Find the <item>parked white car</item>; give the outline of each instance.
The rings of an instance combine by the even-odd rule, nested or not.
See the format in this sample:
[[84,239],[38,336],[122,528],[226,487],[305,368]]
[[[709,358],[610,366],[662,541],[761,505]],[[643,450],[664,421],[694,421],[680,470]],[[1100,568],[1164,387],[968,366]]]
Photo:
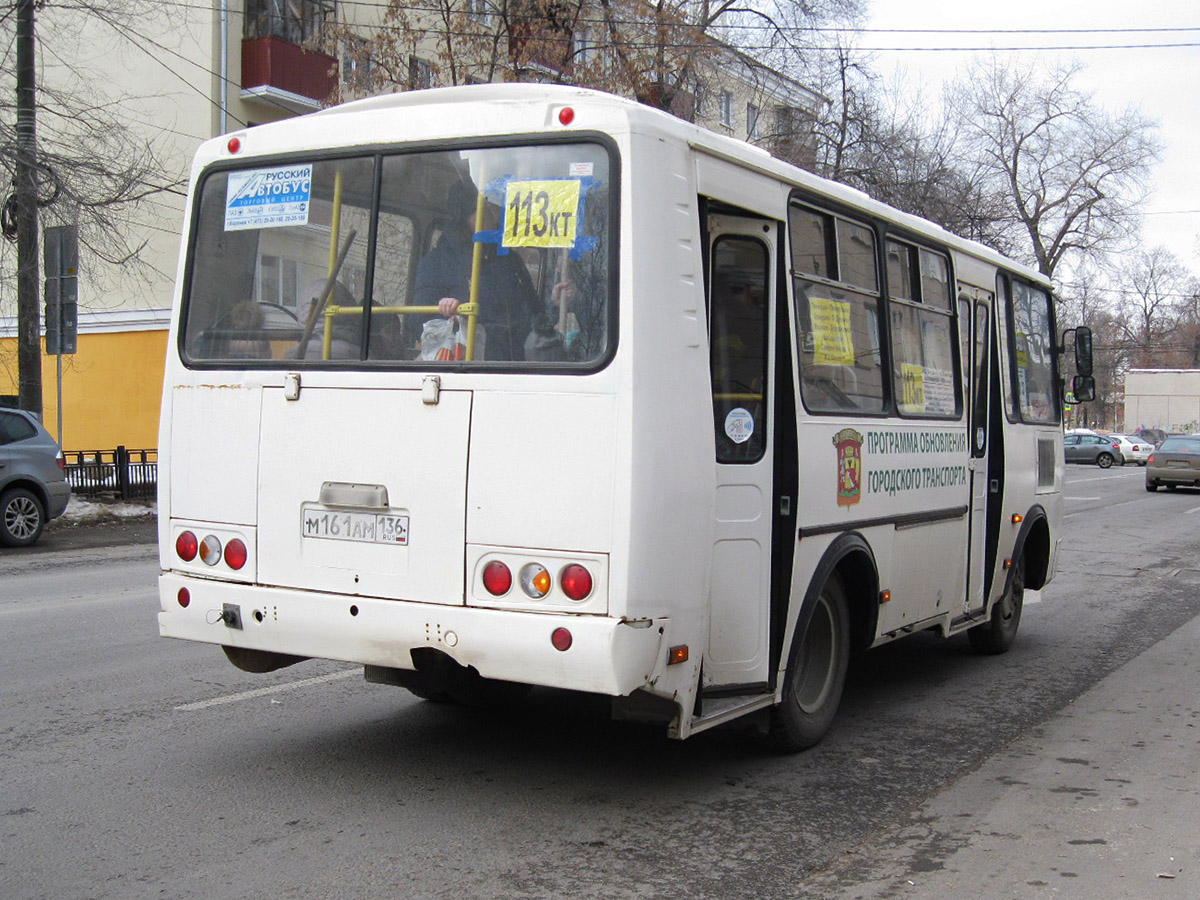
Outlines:
[[1119,442],[1121,451],[1126,463],[1133,462],[1141,466],[1145,466],[1149,456],[1154,449],[1154,444],[1131,435],[1109,434],[1108,437]]

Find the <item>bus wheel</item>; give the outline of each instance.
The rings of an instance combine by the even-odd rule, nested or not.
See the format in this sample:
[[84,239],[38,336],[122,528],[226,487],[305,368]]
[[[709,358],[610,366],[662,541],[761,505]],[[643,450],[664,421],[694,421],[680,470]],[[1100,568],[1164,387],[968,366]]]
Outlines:
[[968,634],[972,647],[979,653],[995,655],[1006,652],[1011,646],[1016,636],[1022,612],[1025,586],[1025,564],[1023,550],[1014,558],[1009,589],[1001,599],[993,607],[991,616],[988,622],[969,629]]
[[844,591],[837,576],[833,574],[822,588],[805,633],[793,651],[781,702],[771,709],[765,742],[772,749],[783,752],[798,752],[818,743],[830,727],[839,704],[845,682],[850,651],[850,618]]

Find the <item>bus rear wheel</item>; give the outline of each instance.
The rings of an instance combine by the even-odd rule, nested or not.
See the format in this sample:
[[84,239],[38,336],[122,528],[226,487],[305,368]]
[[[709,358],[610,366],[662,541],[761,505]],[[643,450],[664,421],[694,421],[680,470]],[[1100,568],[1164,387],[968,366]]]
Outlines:
[[797,752],[810,748],[820,741],[831,725],[839,705],[845,682],[850,652],[850,617],[844,590],[835,574],[826,582],[817,598],[814,610],[804,634],[796,643],[787,672],[782,701],[771,709],[765,742],[770,748],[782,752]]
[[1023,550],[1014,558],[1008,590],[994,606],[988,622],[969,629],[967,633],[973,649],[980,653],[994,655],[1006,652],[1015,640],[1022,612],[1025,586],[1025,564]]

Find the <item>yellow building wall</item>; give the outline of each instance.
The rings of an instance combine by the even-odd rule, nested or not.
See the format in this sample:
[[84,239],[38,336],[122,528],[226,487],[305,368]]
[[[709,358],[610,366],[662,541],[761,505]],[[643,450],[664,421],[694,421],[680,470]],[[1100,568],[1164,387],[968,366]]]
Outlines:
[[[59,438],[57,419],[56,357],[44,355],[42,368],[43,424],[59,441],[64,450],[111,450],[122,445],[130,449],[157,449],[159,415],[167,338],[167,330],[108,333],[81,333],[78,337],[78,353],[62,357],[63,439]],[[16,338],[0,338],[0,359],[12,360],[13,365],[0,367],[0,393],[17,394]]]

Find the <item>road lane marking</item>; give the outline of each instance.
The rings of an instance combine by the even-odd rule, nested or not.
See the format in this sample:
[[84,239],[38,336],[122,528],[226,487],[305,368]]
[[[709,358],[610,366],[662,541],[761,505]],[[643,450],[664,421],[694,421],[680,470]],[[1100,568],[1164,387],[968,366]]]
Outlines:
[[175,711],[194,711],[225,704],[233,703],[308,686],[340,680],[356,675],[361,675],[361,668],[353,668],[332,673],[274,686],[251,690],[235,694],[187,704],[175,707]]
[[1097,501],[1103,499],[1097,495],[1096,497],[1063,497],[1067,500],[1092,501]]
[[1200,506],[1189,510],[1186,510],[1184,514],[1188,514],[1188,515],[1200,512]]

